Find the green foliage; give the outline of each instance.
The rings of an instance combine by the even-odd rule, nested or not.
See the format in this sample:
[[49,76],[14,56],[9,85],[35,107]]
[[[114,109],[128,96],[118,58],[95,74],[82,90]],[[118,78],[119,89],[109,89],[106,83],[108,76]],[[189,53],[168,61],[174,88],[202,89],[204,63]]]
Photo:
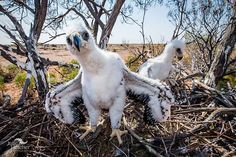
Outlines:
[[232,88],[236,88],[236,73],[228,75],[227,75],[223,77],[223,79],[219,81],[217,85],[217,89],[227,89],[228,87],[228,83]]
[[65,78],[66,81],[68,81],[76,77],[79,71],[77,70],[79,69],[73,69]]
[[15,65],[13,64],[11,64],[7,66],[6,69],[7,74],[9,78],[13,79],[17,74],[18,73],[22,70],[21,69]]
[[75,64],[79,65],[79,62],[77,60],[73,59],[68,63],[71,64]]
[[[126,61],[127,65],[131,71],[135,71],[134,72],[138,70],[138,69],[142,63],[141,59],[138,59],[136,60],[137,56],[135,55],[130,55],[128,56]],[[134,61],[135,59],[136,61]]]
[[48,75],[46,76],[51,78],[50,79],[50,80],[47,78],[47,81],[48,79],[50,84],[54,85],[58,83],[56,76],[54,73],[49,73],[49,76]]
[[4,78],[3,75],[2,77],[0,73],[0,90],[3,90],[5,86],[4,83]]
[[[14,77],[14,81],[17,86],[22,88],[24,86],[26,79],[26,75],[27,77],[26,72],[22,71],[18,72],[20,73],[16,73],[18,74]],[[31,77],[30,82],[30,84],[29,89],[33,89],[34,87],[34,81],[33,77]]]
[[2,66],[0,64],[0,76],[4,75],[4,71]]
[[[66,81],[68,81],[74,78],[76,78],[74,77],[78,74],[79,70],[80,69],[69,67],[61,67],[60,70],[61,72],[64,76],[63,80],[64,79]],[[70,61],[69,64],[77,64],[78,65],[79,64],[78,61],[73,59],[73,60]]]

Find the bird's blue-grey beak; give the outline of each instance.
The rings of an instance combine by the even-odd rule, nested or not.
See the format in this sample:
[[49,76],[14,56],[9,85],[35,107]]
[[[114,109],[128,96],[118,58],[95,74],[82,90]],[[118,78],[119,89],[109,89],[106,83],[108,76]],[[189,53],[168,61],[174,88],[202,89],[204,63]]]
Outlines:
[[80,51],[81,43],[82,45],[80,37],[76,34],[75,34],[73,38],[74,42],[74,44],[79,51]]

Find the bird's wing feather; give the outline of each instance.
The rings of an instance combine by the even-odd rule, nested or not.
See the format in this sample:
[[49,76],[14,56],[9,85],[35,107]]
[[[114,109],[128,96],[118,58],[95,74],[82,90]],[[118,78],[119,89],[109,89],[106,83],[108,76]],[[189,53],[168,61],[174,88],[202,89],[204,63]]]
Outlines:
[[51,113],[62,122],[72,124],[70,123],[80,122],[84,120],[84,117],[82,113],[75,105],[76,100],[82,100],[82,92],[81,77],[82,73],[80,72],[75,78],[65,83],[58,86],[54,89],[50,90],[47,94],[45,102],[45,108],[48,113]]
[[167,85],[157,80],[154,80],[143,77],[135,73],[130,71],[128,68],[124,68],[125,88],[126,86],[127,95],[131,97],[133,96],[137,98],[143,102],[147,104],[146,107],[146,111],[144,115],[147,121],[147,123],[151,123],[155,121],[157,121],[161,122],[166,120],[170,115],[170,107],[174,102],[174,98],[171,92],[171,91]]

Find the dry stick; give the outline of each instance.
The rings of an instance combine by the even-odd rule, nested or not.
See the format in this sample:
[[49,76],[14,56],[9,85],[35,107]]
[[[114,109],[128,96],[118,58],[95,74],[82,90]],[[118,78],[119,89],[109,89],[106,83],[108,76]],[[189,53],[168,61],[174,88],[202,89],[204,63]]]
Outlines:
[[125,127],[133,137],[137,139],[141,144],[145,146],[145,147],[149,152],[150,153],[158,157],[163,157],[163,156],[155,151],[152,147],[147,144],[149,143],[147,143],[140,137],[131,129],[128,127],[127,122],[125,117],[123,115],[123,120]]
[[[209,123],[209,121],[210,121],[214,118],[218,117],[219,115],[216,114],[221,113],[225,113],[236,112],[236,108],[219,108],[217,109],[208,116],[203,122],[207,124],[200,124],[195,127],[188,132],[186,133],[181,133],[176,135],[176,138],[177,140],[185,138],[195,134],[203,129],[208,127]],[[164,140],[172,140],[173,138],[173,136],[169,136],[169,137],[164,138]],[[160,138],[156,138],[155,142],[156,141],[161,141],[161,139]]]
[[235,154],[236,152],[236,150],[233,150],[229,152],[224,154],[222,157],[229,157]]
[[236,110],[236,108],[219,108],[217,109],[208,116],[208,118],[207,118],[202,122],[206,122],[206,123],[205,127],[203,123],[203,125],[201,124],[198,125],[188,132],[191,134],[193,134],[201,130],[202,129],[207,127],[209,123],[208,122],[212,120],[214,118],[218,116],[217,114],[221,112],[235,112]]
[[203,83],[199,82],[201,81],[195,80],[194,81],[194,82],[201,86],[209,91],[214,92],[221,96],[226,102],[227,104],[226,103],[227,107],[236,107],[222,94],[221,93],[221,92],[213,88],[208,86]]
[[192,108],[188,109],[178,110],[173,111],[173,114],[183,114],[197,112],[204,112],[213,111],[219,108],[208,108],[204,107],[206,108],[194,108],[190,109]]
[[[40,139],[43,125],[40,126],[40,128],[37,141],[36,146],[37,148],[39,145]],[[42,124],[44,121],[47,115],[45,114],[43,117],[43,119],[41,123],[39,124]],[[40,150],[42,149],[40,148],[39,148]]]
[[[81,157],[82,155],[82,154],[74,144],[66,135],[64,132],[62,132],[64,136],[65,136],[68,141],[74,148],[79,154]],[[58,129],[60,129],[60,128],[56,122],[54,120],[54,122]]]

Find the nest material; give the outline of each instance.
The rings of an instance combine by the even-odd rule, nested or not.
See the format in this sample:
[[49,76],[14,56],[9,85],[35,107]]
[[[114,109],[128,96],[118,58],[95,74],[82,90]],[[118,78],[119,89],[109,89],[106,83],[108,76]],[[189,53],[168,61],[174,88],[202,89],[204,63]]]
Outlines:
[[[18,156],[24,155],[33,156],[126,156],[217,156],[230,156],[236,153],[236,140],[235,136],[236,132],[236,118],[235,116],[236,108],[227,106],[228,101],[234,105],[235,97],[235,90],[230,90],[222,95],[216,91],[212,91],[200,83],[192,84],[182,81],[173,89],[178,98],[179,105],[172,106],[172,116],[167,122],[161,123],[157,123],[151,126],[145,124],[142,118],[146,108],[135,101],[127,100],[122,123],[121,129],[127,129],[129,134],[122,136],[124,145],[119,145],[116,139],[110,140],[111,127],[107,111],[103,112],[104,123],[98,127],[95,133],[91,134],[83,141],[79,141],[79,136],[83,133],[82,124],[70,125],[63,124],[52,116],[46,113],[41,103],[37,102],[29,104],[22,109],[16,114],[16,113],[1,109],[0,114],[0,155],[13,147],[14,139],[19,138],[28,143],[18,146],[17,152]],[[81,111],[88,117],[86,110],[83,105],[79,105]]]

